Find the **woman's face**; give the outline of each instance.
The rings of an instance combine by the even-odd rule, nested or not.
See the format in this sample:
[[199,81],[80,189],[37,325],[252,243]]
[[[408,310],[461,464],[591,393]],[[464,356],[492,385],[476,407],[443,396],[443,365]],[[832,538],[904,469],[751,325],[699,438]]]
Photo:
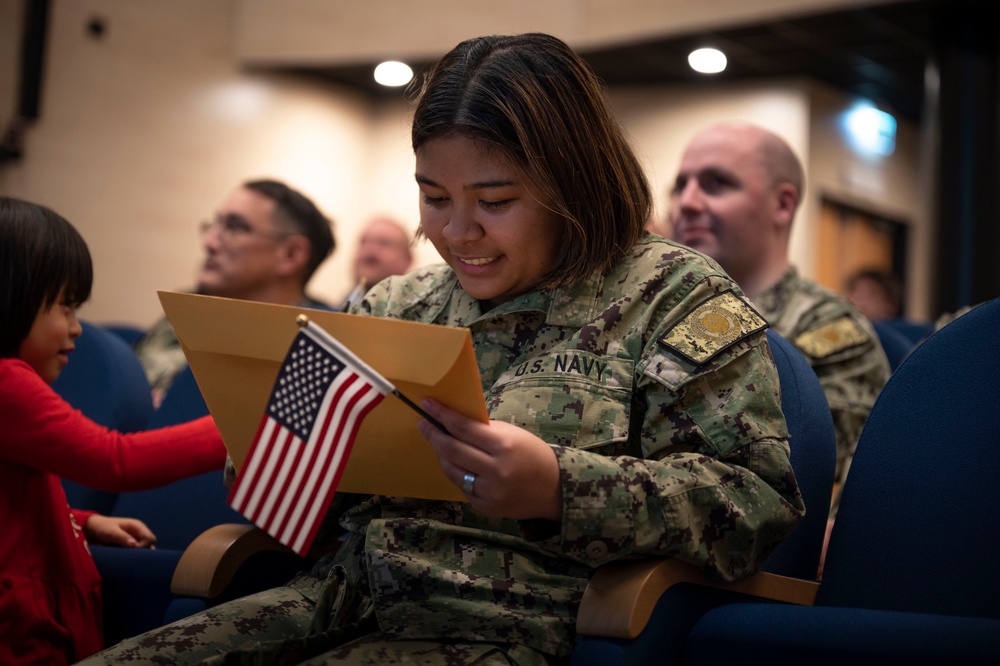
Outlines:
[[416,180],[421,190],[420,215],[422,229],[443,258],[455,272],[464,290],[489,309],[532,290],[540,278],[554,267],[558,251],[562,226],[557,215],[546,206],[538,189],[501,153],[462,135],[452,135],[427,141],[416,152]]
[[21,343],[19,350],[19,358],[29,364],[45,382],[52,384],[68,362],[68,356],[75,348],[75,340],[82,332],[82,328],[77,319],[75,308],[65,305],[64,294],[63,291],[49,308],[42,308],[36,316],[28,335]]

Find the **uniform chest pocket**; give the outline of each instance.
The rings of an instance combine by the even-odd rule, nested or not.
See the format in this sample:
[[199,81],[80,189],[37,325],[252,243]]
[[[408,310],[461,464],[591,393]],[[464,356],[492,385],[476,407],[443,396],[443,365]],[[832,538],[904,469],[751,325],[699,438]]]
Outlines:
[[600,356],[581,351],[565,351],[535,357],[504,372],[485,395],[491,419],[513,423],[537,435],[550,444],[589,449],[605,447],[608,455],[628,441],[634,365],[633,360]]

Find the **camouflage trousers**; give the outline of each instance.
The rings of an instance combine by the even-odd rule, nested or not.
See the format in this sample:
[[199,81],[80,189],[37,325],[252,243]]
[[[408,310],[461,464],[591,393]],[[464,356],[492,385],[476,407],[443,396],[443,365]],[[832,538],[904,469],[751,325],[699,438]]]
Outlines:
[[343,584],[343,569],[334,568],[328,581],[302,575],[285,586],[237,599],[121,642],[80,662],[80,666],[131,664],[196,664],[204,666],[299,664],[303,666],[342,664],[373,666],[387,664],[407,664],[427,666],[505,665],[522,666],[549,666],[560,662],[535,650],[519,645],[443,641],[388,640],[380,634],[369,599],[351,593],[348,586]]

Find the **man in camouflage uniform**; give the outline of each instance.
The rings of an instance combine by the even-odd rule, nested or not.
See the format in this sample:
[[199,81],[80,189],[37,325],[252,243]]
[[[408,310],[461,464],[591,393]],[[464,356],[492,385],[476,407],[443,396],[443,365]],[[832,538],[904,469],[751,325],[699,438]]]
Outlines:
[[[424,644],[445,663],[442,650],[485,656],[499,650],[517,663],[539,663],[568,656],[573,647],[575,613],[592,569],[608,562],[638,556],[676,556],[700,566],[715,578],[729,580],[752,573],[796,523],[804,508],[791,471],[775,370],[765,345],[765,322],[744,299],[738,287],[712,263],[663,239],[648,237],[610,274],[564,290],[530,292],[488,312],[462,290],[453,272],[444,265],[389,279],[374,289],[359,306],[358,313],[471,328],[490,418],[530,430],[552,445],[560,467],[563,522],[492,520],[465,504],[384,497],[339,496],[332,513],[349,532],[346,543],[317,573],[283,588],[208,611],[209,621],[198,615],[111,649],[90,663],[132,663],[158,652],[162,658],[192,660],[244,639],[247,662],[302,650],[302,657],[358,633],[376,632],[377,638]],[[330,660],[370,649],[378,656],[387,646],[374,638],[326,655]],[[315,604],[312,639],[290,639],[307,627]],[[439,644],[443,632],[457,643]],[[378,663],[376,655],[352,663]]]
[[[278,181],[263,180],[247,182],[228,196],[217,210],[213,221],[203,223],[201,230],[205,258],[197,276],[197,294],[309,307],[329,308],[324,304],[305,295],[305,286],[318,266],[331,254],[335,246],[330,223],[308,198]],[[186,359],[170,322],[162,317],[136,344],[135,350],[144,368],[152,389],[155,403],[159,404],[176,375],[186,366]]]
[[837,482],[843,482],[860,433],[877,396],[890,374],[889,362],[869,321],[842,297],[799,275],[788,259],[788,246],[793,219],[802,196],[804,178],[801,164],[788,145],[777,135],[747,123],[723,123],[707,128],[694,137],[686,149],[672,191],[670,218],[673,236],[682,243],[715,258],[744,291],[774,329],[792,342],[805,355],[819,377],[832,412],[837,438]]

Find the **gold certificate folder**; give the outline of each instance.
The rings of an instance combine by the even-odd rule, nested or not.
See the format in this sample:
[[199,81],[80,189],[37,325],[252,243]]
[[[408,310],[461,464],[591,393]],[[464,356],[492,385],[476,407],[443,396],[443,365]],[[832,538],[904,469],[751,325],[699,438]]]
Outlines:
[[[434,325],[311,309],[165,291],[158,292],[162,307],[175,330],[198,385],[237,470],[241,469],[264,413],[281,364],[298,330],[295,317],[303,312],[395,385],[402,394],[417,404],[428,396],[471,418],[487,423],[488,417],[469,331],[463,328]],[[415,429],[420,416],[394,395],[388,395],[363,421],[337,491],[432,499],[464,501],[463,493],[444,476],[432,447]]]

